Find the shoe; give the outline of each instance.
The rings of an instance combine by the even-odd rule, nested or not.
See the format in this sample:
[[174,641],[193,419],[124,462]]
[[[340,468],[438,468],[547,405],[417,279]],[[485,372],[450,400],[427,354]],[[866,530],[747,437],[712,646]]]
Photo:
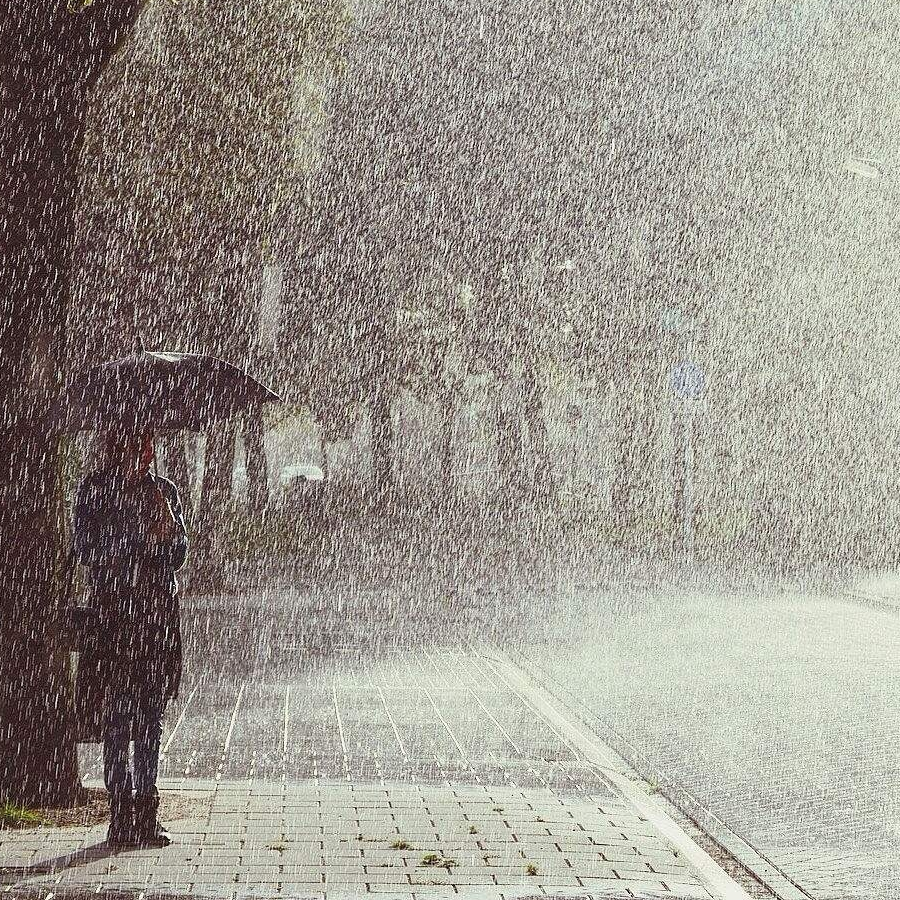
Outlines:
[[159,798],[158,794],[135,798],[134,806],[135,835],[141,847],[164,847],[172,844],[172,837],[158,819]]
[[121,793],[110,796],[110,823],[107,835],[107,844],[111,847],[126,847],[138,845],[135,827],[133,803],[130,791]]

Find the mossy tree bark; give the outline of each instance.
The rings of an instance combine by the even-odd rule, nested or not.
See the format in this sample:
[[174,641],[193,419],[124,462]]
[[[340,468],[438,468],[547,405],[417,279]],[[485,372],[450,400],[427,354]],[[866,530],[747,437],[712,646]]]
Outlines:
[[98,77],[131,30],[141,6],[140,0],[101,0],[75,14],[64,1],[32,0],[8,5],[0,14],[0,189],[0,389],[3,417],[0,439],[0,580],[3,586],[0,642],[0,795],[28,803],[60,803],[75,800],[80,789],[74,739],[68,654],[53,651],[53,612],[59,588],[56,577],[61,554],[58,439],[41,428],[34,418],[59,388],[66,331],[73,201],[88,98]]

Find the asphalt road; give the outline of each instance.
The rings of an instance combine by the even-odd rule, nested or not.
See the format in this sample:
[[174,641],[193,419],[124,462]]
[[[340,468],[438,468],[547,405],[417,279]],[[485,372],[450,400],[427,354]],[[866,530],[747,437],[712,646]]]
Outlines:
[[525,649],[534,669],[620,734],[653,769],[687,790],[817,899],[896,898],[900,877],[900,678],[897,661],[900,644],[900,616],[825,595],[812,596],[786,592],[706,594],[672,590],[618,592],[568,591],[548,639]]

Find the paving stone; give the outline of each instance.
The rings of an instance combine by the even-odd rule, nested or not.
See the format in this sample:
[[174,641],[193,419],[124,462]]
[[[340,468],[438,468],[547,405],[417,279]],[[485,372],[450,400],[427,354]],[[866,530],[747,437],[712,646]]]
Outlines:
[[552,835],[548,836],[561,850],[574,849],[578,847],[584,847],[596,845],[589,835],[583,832],[581,833],[574,833],[563,835]]
[[637,857],[654,865],[667,865],[671,864],[684,866],[684,862],[679,862],[679,858],[672,849],[662,850],[651,848],[639,848],[630,846],[614,847],[613,846],[598,848],[607,859],[616,859],[627,860]]
[[[618,863],[613,864],[618,876],[624,878],[648,878],[653,877],[650,869],[648,865],[637,862],[630,862],[626,864]],[[659,879],[664,878],[660,874]]]
[[[209,873],[196,876],[193,883],[214,886],[230,884],[237,884],[240,880],[239,874],[227,871],[223,871],[216,873]],[[118,877],[114,883],[119,884]]]
[[363,888],[367,882],[367,876],[363,873],[337,872],[333,873],[325,871],[324,878],[326,892],[331,885],[339,886],[356,885]]
[[651,871],[662,876],[667,875],[670,879],[674,878],[677,880],[695,878],[689,871],[688,867],[683,863],[678,863],[674,865],[667,865],[642,856],[640,857],[648,866]]
[[305,879],[291,878],[282,880],[281,885],[281,892],[283,896],[297,896],[305,898],[308,896],[310,889],[319,888],[324,888],[324,880],[320,877],[312,877]]
[[394,886],[371,884],[368,887],[368,892],[372,894],[377,894],[383,900],[416,900],[417,895],[411,891],[407,892],[399,892]]
[[620,880],[627,886],[629,890],[636,891],[662,891],[670,893],[675,893],[666,887],[664,883],[656,880],[644,879],[629,877],[624,877]]
[[674,883],[667,879],[664,883],[666,887],[680,898],[690,898],[690,900],[711,900],[711,895],[700,883]]
[[285,862],[280,865],[279,870],[285,880],[301,880],[304,878],[313,876],[318,877],[321,872],[325,870],[325,866],[318,862],[303,863],[289,862]]
[[[396,713],[392,724],[370,718],[385,707],[372,692],[372,679],[349,657],[345,668],[318,672],[309,686],[292,683],[291,698],[304,709],[291,720],[296,743],[291,752],[295,770],[318,774],[306,781],[221,780],[214,785],[211,814],[203,821],[183,822],[184,838],[201,851],[165,872],[172,882],[200,884],[208,873],[217,894],[262,897],[271,889],[283,898],[328,894],[328,900],[364,896],[357,888],[387,896],[400,886],[403,900],[447,894],[500,899],[503,878],[510,894],[523,889],[539,896],[551,888],[579,889],[579,865],[591,873],[611,871],[601,855],[604,848],[621,850],[622,866],[634,872],[641,852],[668,847],[626,803],[609,802],[604,780],[567,756],[549,764],[540,759],[559,744],[536,719],[525,714],[521,723],[513,724],[503,706],[508,700],[521,718],[521,704],[499,685],[482,683],[479,695],[516,734],[528,760],[505,757],[493,748],[479,760],[487,722],[468,691],[455,688],[460,678],[439,652],[435,651],[435,663],[416,676],[416,660],[396,664],[404,676],[387,694],[387,707]],[[417,702],[424,684],[439,704],[446,704],[447,722],[466,747],[479,747],[470,764],[458,759],[445,731],[424,725]],[[394,743],[394,726],[409,745],[401,779],[380,781],[382,766],[399,765],[395,743],[389,751],[380,741],[382,733]],[[442,852],[458,862],[450,871],[417,865],[425,852]],[[491,781],[521,775],[534,782],[540,772],[554,788],[499,786]],[[246,683],[253,696],[286,697],[282,680],[277,685]],[[334,703],[345,712],[343,737],[353,750],[345,761],[334,721]],[[237,718],[236,734],[263,727],[252,702],[253,718]],[[225,716],[235,696],[226,680],[218,684]],[[398,838],[409,842],[415,851],[391,851],[389,844]],[[529,861],[539,867],[536,877],[523,874]],[[468,663],[463,668],[467,681],[478,668]],[[465,783],[475,775],[486,779],[483,785]],[[209,756],[219,760],[221,742]],[[320,667],[333,664],[327,659],[315,662]]]
[[404,886],[412,882],[412,874],[403,871],[399,873],[366,873],[366,882],[369,884]]
[[540,886],[535,881],[533,876],[527,876],[523,871],[516,874],[497,873],[493,875],[493,879],[497,885],[527,885],[531,887],[536,887]]
[[580,878],[591,877],[614,878],[619,877],[613,865],[609,863],[588,861],[572,865],[572,870],[575,875]]
[[629,895],[637,900],[680,900],[677,894],[665,888],[655,888],[651,887],[647,888],[633,887],[628,890]]
[[413,874],[417,871],[422,871],[422,868],[418,866],[415,862],[392,865],[390,864],[366,864],[364,868],[367,874],[378,875],[397,875],[402,877]]

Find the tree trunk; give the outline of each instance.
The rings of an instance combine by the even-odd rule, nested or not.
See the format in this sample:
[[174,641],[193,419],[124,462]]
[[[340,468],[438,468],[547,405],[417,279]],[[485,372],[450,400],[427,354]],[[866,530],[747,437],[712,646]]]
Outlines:
[[443,395],[441,406],[441,423],[440,454],[442,482],[449,497],[454,480],[453,465],[453,430],[455,411],[452,394],[448,392]]
[[686,416],[679,410],[674,413],[672,420],[672,438],[673,446],[672,469],[673,496],[672,507],[672,521],[673,525],[672,540],[673,549],[680,551],[685,549],[686,512],[687,490],[687,461],[688,455],[686,443],[688,438],[688,433],[686,427]]
[[244,416],[244,436],[247,480],[247,497],[249,510],[256,515],[263,515],[269,504],[268,464],[265,450],[263,417],[261,410],[257,409]]
[[522,498],[522,444],[521,423],[516,406],[512,399],[513,395],[511,385],[504,383],[497,398],[496,413],[498,464],[498,477],[504,497],[512,508],[517,508]]
[[647,371],[637,371],[628,375],[624,382],[619,399],[618,426],[615,440],[612,494],[612,517],[615,527],[626,530],[636,523],[638,509],[642,506],[648,507],[652,502],[650,487],[652,468],[653,419],[647,401]]
[[636,511],[641,511],[641,518],[645,534],[649,535],[652,530],[652,523],[657,504],[653,480],[656,475],[654,459],[654,449],[657,437],[656,416],[650,403],[645,382],[642,388],[642,392],[637,399],[639,404],[636,427],[633,437],[632,462],[632,502]]
[[60,386],[60,370],[64,353],[68,273],[68,245],[78,137],[84,111],[77,98],[64,98],[45,87],[46,95],[12,110],[7,99],[0,124],[0,183],[4,200],[4,219],[0,232],[0,388],[5,429],[0,437],[0,516],[3,532],[0,542],[0,581],[4,589],[0,619],[0,795],[24,802],[68,802],[78,797],[80,786],[72,727],[71,676],[68,654],[52,652],[54,610],[59,586],[55,576],[62,553],[58,441],[26,420],[38,410],[45,409]]
[[187,482],[190,488],[191,498],[192,522],[197,519],[197,511],[195,503],[195,496],[199,502],[198,490],[202,485],[202,449],[203,441],[201,435],[196,432],[187,432],[184,436],[184,442],[185,456],[188,472]]
[[199,514],[205,527],[217,527],[231,498],[235,448],[235,432],[233,423],[224,423],[213,426],[208,432],[204,457],[204,472],[201,493]]
[[525,365],[523,381],[524,397],[524,413],[537,463],[532,469],[529,484],[533,496],[547,499],[556,496],[556,484],[550,451],[544,407],[543,390],[533,365]]
[[612,454],[611,507],[611,523],[616,530],[624,530],[631,524],[632,496],[631,476],[632,472],[632,441],[637,422],[633,404],[634,392],[634,381],[630,376],[623,379],[623,385],[619,385],[616,400],[616,424]]
[[320,458],[324,481],[328,483],[330,474],[330,463],[328,445],[326,438],[324,426],[316,425],[319,439]]
[[29,1],[5,5],[0,15],[0,196],[4,200],[0,228],[0,396],[3,404],[0,425],[0,580],[3,591],[0,623],[0,796],[26,803],[68,803],[81,794],[74,737],[69,654],[53,650],[53,612],[59,588],[55,575],[61,555],[62,509],[59,493],[59,441],[25,421],[45,408],[59,388],[64,355],[77,165],[86,119],[87,98],[100,75],[133,26],[143,0],[122,0],[88,5],[81,14],[72,14],[67,3]]
[[[255,334],[250,342],[250,365],[252,370],[268,380],[274,371],[275,363],[273,356],[282,317],[283,289],[280,269],[275,284],[270,284],[270,276],[273,271],[263,264],[258,253],[253,253],[250,259],[248,276],[247,301],[251,302],[255,291],[256,317]],[[248,511],[257,516],[264,516],[270,501],[268,464],[265,446],[265,425],[262,408],[257,408],[244,415],[242,424],[245,457]]]
[[0,796],[24,803],[72,803],[81,792],[74,741],[70,658],[66,652],[53,652],[53,613],[61,585],[56,577],[62,566],[62,508],[58,475],[58,442],[45,434],[5,432],[0,439],[3,491],[1,511],[3,531],[0,553],[4,593],[0,630],[3,652],[0,656]]
[[626,529],[632,525],[634,516],[633,457],[634,434],[637,427],[638,421],[632,397],[620,401],[620,405],[613,457],[613,474],[611,492],[611,509],[613,526],[618,529]]
[[393,428],[391,416],[391,385],[380,378],[371,397],[371,422],[373,487],[377,497],[384,498],[388,496],[393,486]]

